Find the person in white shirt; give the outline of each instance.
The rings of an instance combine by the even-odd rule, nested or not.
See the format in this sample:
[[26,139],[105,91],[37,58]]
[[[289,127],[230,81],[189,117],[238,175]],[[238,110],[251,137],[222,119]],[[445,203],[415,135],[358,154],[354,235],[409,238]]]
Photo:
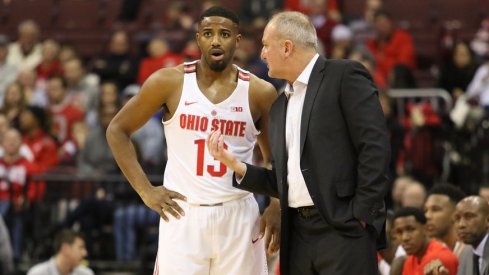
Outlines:
[[57,252],[52,258],[47,261],[38,264],[29,269],[27,275],[94,275],[94,272],[89,268],[82,265],[82,261],[87,255],[87,251],[85,246],[85,242],[81,234],[68,229],[65,229],[57,234],[54,240],[54,247]]
[[33,70],[40,63],[42,59],[42,48],[41,43],[39,43],[40,30],[38,25],[34,21],[30,20],[27,20],[20,23],[18,29],[18,41],[10,44],[9,48],[9,52],[7,61],[9,64],[17,66],[20,69],[29,69]]

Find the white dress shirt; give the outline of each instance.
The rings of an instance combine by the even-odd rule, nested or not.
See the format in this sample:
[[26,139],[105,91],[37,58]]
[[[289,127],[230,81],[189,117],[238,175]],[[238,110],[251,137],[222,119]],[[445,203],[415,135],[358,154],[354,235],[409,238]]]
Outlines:
[[480,243],[474,251],[473,249],[473,253],[479,256],[479,273],[482,274],[482,265],[484,248],[488,238],[488,234],[486,234],[482,241]]
[[317,53],[311,60],[294,83],[286,85],[285,92],[288,97],[288,102],[286,118],[286,148],[288,153],[287,170],[287,181],[289,186],[288,193],[288,206],[294,208],[314,205],[314,204],[309,193],[302,174],[300,164],[300,135],[302,111],[308,82],[314,66],[319,56]]

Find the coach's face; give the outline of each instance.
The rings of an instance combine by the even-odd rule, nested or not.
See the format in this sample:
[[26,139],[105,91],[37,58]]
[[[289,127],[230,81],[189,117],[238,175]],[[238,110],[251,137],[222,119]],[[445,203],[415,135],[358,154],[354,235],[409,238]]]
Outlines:
[[236,48],[241,38],[236,24],[227,18],[216,16],[211,16],[209,17],[205,17],[201,22],[199,26],[199,30],[196,36],[197,43],[203,57],[203,59],[212,70],[217,71],[223,71],[228,66],[232,59]]
[[401,217],[396,218],[394,222],[393,230],[393,234],[400,243],[408,255],[413,255],[420,256],[419,254],[423,252],[428,242],[427,237],[425,233],[424,225],[418,222],[412,214],[411,216]]
[[267,63],[268,69],[268,75],[273,78],[285,78],[283,70],[287,69],[283,63],[285,51],[284,43],[284,39],[281,39],[278,35],[275,27],[273,23],[269,23],[266,27],[263,35],[262,42],[263,46],[261,52],[261,59]]

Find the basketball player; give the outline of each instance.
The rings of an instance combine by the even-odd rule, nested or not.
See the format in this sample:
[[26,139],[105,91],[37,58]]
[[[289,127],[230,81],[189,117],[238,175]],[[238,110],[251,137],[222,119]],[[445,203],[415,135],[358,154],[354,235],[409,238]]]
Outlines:
[[[270,151],[267,136],[268,110],[276,97],[276,92],[272,85],[230,63],[241,37],[238,33],[238,17],[233,13],[220,7],[212,7],[204,12],[199,21],[196,40],[202,54],[200,60],[157,71],[144,84],[139,94],[129,101],[113,120],[107,131],[107,137],[114,156],[123,172],[146,205],[158,213],[165,222],[160,221],[159,247],[154,274],[266,274],[265,244],[270,250],[278,250],[279,210],[278,201],[273,201],[262,217],[261,229],[257,203],[251,194],[232,187],[232,171],[209,155],[204,141],[213,130],[221,130],[225,136],[225,146],[239,156],[242,161],[251,162],[254,145],[257,140],[265,161],[269,161]],[[134,148],[130,141],[130,135],[150,119],[163,105],[166,111],[163,119],[168,151],[168,160],[164,176],[164,186],[152,187],[137,161]]]

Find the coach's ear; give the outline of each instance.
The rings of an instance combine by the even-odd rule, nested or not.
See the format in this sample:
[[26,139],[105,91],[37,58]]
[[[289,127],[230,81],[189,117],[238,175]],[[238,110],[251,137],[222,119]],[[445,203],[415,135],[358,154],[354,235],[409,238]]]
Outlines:
[[284,40],[284,46],[283,44],[284,49],[284,53],[285,57],[289,57],[294,49],[294,45],[292,41],[290,40]]

